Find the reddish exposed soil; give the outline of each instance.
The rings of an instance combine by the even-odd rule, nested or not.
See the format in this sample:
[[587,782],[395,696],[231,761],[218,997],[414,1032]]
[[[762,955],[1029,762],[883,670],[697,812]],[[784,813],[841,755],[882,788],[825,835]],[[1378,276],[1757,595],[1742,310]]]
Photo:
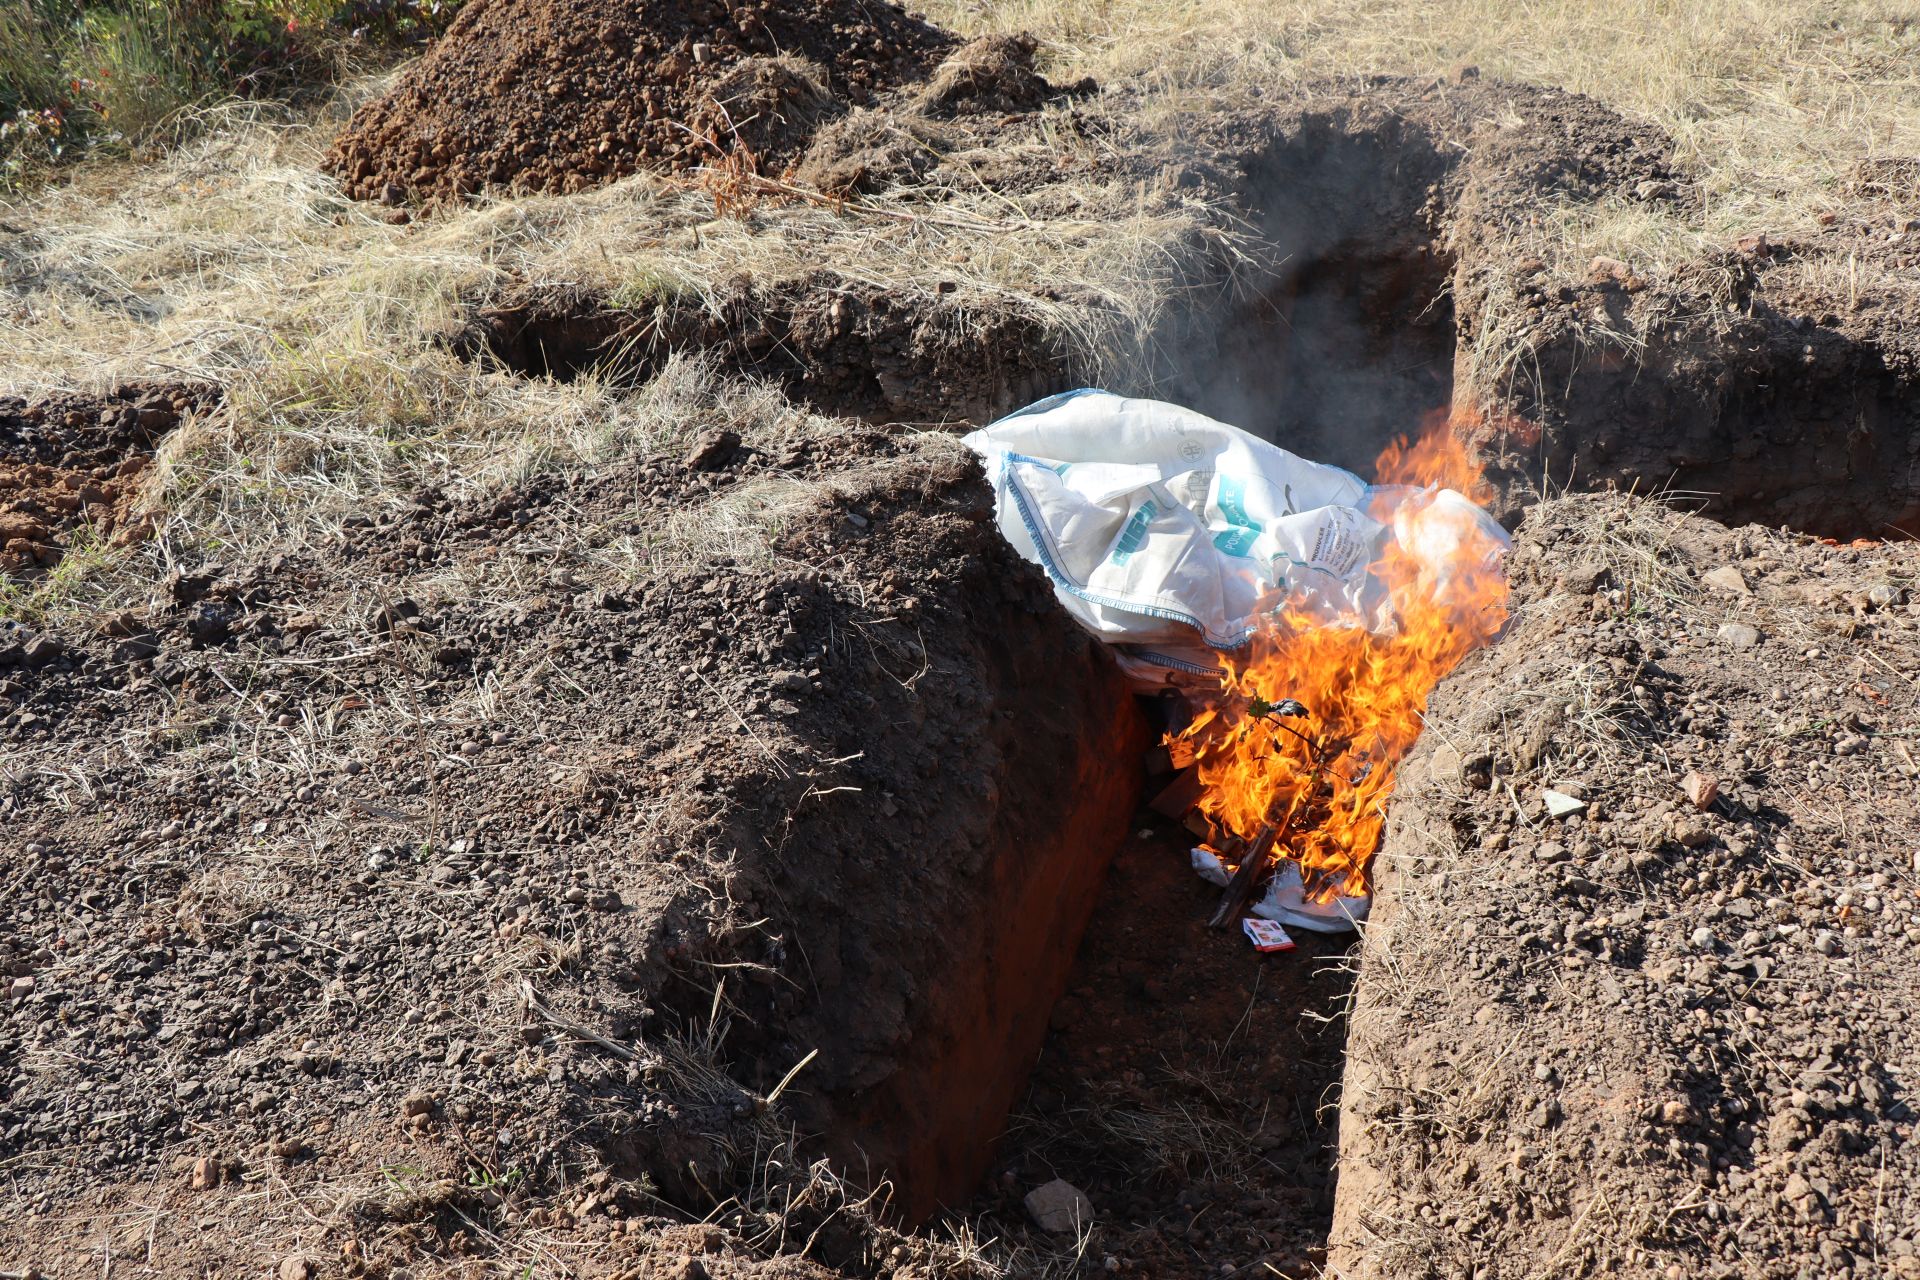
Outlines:
[[117,546],[142,535],[146,524],[136,513],[137,490],[159,441],[191,414],[209,409],[220,399],[213,388],[143,383],[126,385],[104,396],[60,395],[33,401],[12,397],[0,398],[0,575],[22,576],[54,565],[80,530]]
[[739,152],[748,164],[776,167],[797,155],[820,118],[924,75],[955,42],[952,37],[884,0],[760,0],[731,7],[716,0],[647,0],[635,5],[593,0],[475,0],[390,93],[357,112],[325,161],[354,197],[392,201],[463,196],[489,186],[574,191],[644,169],[673,170],[718,163]]

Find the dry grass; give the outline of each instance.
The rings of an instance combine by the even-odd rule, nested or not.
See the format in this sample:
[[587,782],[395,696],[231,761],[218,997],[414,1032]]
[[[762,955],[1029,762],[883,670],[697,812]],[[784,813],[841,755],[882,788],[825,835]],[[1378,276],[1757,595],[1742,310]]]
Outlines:
[[1417,0],[1216,0],[1179,6],[1156,0],[931,0],[929,16],[966,32],[1029,29],[1043,37],[1059,70],[1149,86],[1173,110],[1220,92],[1282,94],[1322,75],[1347,73],[1442,74],[1470,64],[1487,76],[1546,83],[1590,95],[1671,133],[1682,161],[1701,175],[1708,207],[1698,223],[1649,221],[1643,210],[1625,208],[1574,230],[1592,252],[1681,246],[1690,236],[1798,228],[1815,214],[1845,206],[1853,170],[1864,158],[1920,155],[1920,26],[1910,5],[1888,0],[1628,0],[1620,5],[1568,0],[1516,5],[1480,0],[1435,5]]
[[[384,86],[378,77],[355,82],[325,109],[296,119],[256,106],[217,109],[198,139],[147,167],[99,163],[69,183],[0,209],[0,382],[13,392],[105,386],[139,376],[214,379],[230,389],[223,420],[171,444],[163,477],[178,555],[216,546],[225,555],[328,536],[344,514],[395,501],[423,484],[478,493],[552,466],[597,466],[625,451],[670,443],[676,425],[715,408],[711,377],[687,369],[641,395],[588,378],[564,386],[463,365],[434,341],[472,298],[511,280],[586,282],[628,303],[709,304],[730,280],[769,282],[823,268],[889,290],[921,285],[930,267],[956,286],[956,309],[1020,306],[1095,373],[1134,367],[1159,318],[1193,282],[1196,260],[1253,251],[1222,236],[1209,212],[1164,193],[1086,181],[1039,201],[974,190],[885,194],[847,208],[733,193],[724,217],[710,190],[643,177],[579,196],[499,198],[404,229],[346,199],[313,165],[349,109]],[[1605,251],[1657,271],[1749,229],[1793,230],[1846,203],[1861,160],[1920,152],[1920,27],[1888,4],[1708,0],[1686,5],[1558,0],[1517,9],[1477,0],[1456,4],[1207,1],[1197,5],[1046,0],[999,4],[936,0],[931,16],[965,33],[1028,28],[1042,36],[1056,75],[1088,74],[1141,92],[1146,116],[1172,125],[1202,103],[1279,97],[1331,72],[1438,73],[1460,65],[1585,91],[1668,129],[1701,179],[1707,202],[1697,217],[1632,205],[1546,212],[1542,240],[1567,262]],[[1523,342],[1489,323],[1479,363],[1492,381],[1525,376]],[[42,613],[113,557],[84,557],[8,612]],[[1099,145],[1057,114],[1032,146],[1096,157]],[[793,494],[749,494],[720,519],[756,524]],[[1859,267],[1821,261],[1803,267],[1828,283],[1850,270],[1857,288]],[[1071,286],[1071,303],[1036,295],[1039,285]],[[751,413],[779,412],[763,397]]]
[[[867,197],[856,210],[764,197],[723,217],[708,189],[644,176],[584,195],[501,197],[405,228],[388,224],[381,210],[347,201],[314,165],[353,102],[380,87],[364,82],[313,119],[286,120],[263,108],[232,108],[200,139],[146,168],[99,166],[0,213],[0,348],[7,349],[6,390],[30,394],[62,388],[104,388],[137,377],[208,379],[227,387],[228,406],[218,420],[177,436],[163,453],[160,488],[179,556],[285,549],[333,535],[346,515],[376,511],[427,485],[466,497],[554,467],[603,465],[633,451],[670,447],[682,433],[718,419],[743,431],[793,416],[773,392],[718,380],[699,362],[683,362],[641,390],[588,377],[566,384],[516,377],[457,360],[440,341],[473,300],[510,281],[586,283],[632,306],[652,299],[708,307],[731,281],[768,283],[823,269],[888,291],[924,289],[928,263],[937,264],[957,317],[1020,306],[1088,367],[1131,359],[1181,284],[1206,219],[1169,197],[1150,203],[1122,184],[1081,186],[1063,203],[1069,216],[1041,216],[985,189],[943,192],[935,214],[925,193]],[[763,530],[795,498],[791,484],[742,495],[694,522]],[[67,595],[89,559],[78,556],[60,581],[9,603],[10,612],[36,616]],[[1074,282],[1073,302],[1046,301],[1041,285]]]

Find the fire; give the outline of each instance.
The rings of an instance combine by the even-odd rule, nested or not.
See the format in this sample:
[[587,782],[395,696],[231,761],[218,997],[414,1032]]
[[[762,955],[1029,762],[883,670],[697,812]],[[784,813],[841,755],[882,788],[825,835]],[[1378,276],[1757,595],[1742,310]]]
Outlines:
[[1393,536],[1371,573],[1386,586],[1387,609],[1370,630],[1362,618],[1329,619],[1281,606],[1241,653],[1230,654],[1222,691],[1170,745],[1193,759],[1203,789],[1198,809],[1226,839],[1222,858],[1232,866],[1257,847],[1267,829],[1274,856],[1298,863],[1311,898],[1368,894],[1370,861],[1379,844],[1398,764],[1419,736],[1430,691],[1471,651],[1491,641],[1505,622],[1504,545],[1462,494],[1485,500],[1488,488],[1447,419],[1430,423],[1417,442],[1396,441],[1376,463],[1377,484],[1417,488],[1376,491],[1370,515],[1393,528]]

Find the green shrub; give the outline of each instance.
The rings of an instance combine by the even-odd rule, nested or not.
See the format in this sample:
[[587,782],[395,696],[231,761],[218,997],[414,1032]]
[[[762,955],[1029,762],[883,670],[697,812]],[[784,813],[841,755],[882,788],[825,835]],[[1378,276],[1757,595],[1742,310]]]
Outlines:
[[234,96],[280,95],[331,76],[339,52],[351,42],[376,51],[403,48],[440,33],[457,10],[460,0],[0,0],[0,187],[16,186],[47,164],[99,146],[138,147],[194,104]]

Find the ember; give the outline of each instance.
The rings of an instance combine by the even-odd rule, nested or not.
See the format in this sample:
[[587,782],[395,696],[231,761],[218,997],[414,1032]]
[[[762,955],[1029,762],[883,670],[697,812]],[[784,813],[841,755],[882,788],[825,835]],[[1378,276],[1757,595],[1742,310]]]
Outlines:
[[1195,810],[1210,826],[1213,849],[1234,873],[1216,925],[1237,918],[1255,884],[1269,868],[1289,859],[1299,867],[1308,902],[1365,895],[1398,765],[1421,731],[1428,694],[1468,653],[1492,640],[1506,621],[1503,547],[1469,498],[1483,496],[1480,473],[1443,419],[1414,442],[1391,445],[1379,458],[1367,513],[1394,531],[1371,571],[1387,588],[1387,599],[1373,617],[1328,617],[1279,599],[1245,648],[1231,655],[1222,690],[1167,745],[1173,760],[1192,759],[1199,784]]

